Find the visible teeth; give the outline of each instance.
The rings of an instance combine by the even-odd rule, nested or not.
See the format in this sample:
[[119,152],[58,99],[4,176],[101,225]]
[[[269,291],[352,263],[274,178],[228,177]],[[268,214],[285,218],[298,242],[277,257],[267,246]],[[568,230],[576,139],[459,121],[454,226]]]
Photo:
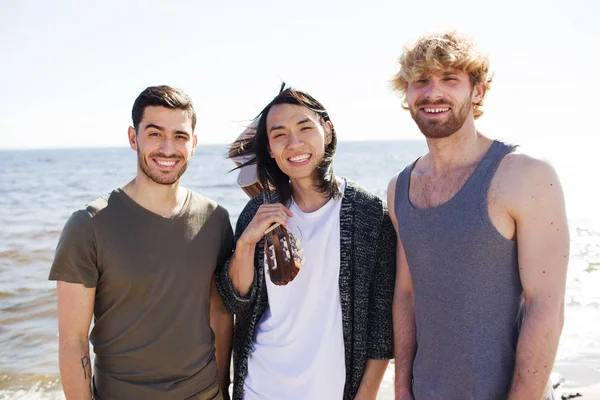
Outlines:
[[156,162],[160,165],[167,166],[171,166],[175,165],[175,161],[158,161]]
[[301,162],[307,160],[310,156],[309,154],[306,154],[302,155],[296,156],[289,158],[290,161],[295,162]]
[[444,112],[449,110],[449,108],[425,108],[424,111],[428,113],[437,113]]

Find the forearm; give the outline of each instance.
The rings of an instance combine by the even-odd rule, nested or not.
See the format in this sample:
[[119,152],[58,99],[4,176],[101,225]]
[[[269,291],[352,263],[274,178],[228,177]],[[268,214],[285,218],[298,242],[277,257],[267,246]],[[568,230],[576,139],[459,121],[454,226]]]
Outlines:
[[375,400],[384,375],[389,362],[389,360],[379,360],[369,359],[367,363],[364,374],[355,399],[358,400]]
[[89,344],[87,338],[65,340],[59,339],[59,364],[61,380],[64,393],[67,400],[88,400],[93,399],[92,384],[92,370],[89,349]]
[[410,399],[412,391],[412,374],[413,362],[416,350],[416,330],[414,314],[414,298],[412,294],[402,293],[395,293],[393,315],[394,327],[394,346],[395,368],[395,393],[397,399]]
[[234,253],[230,261],[228,272],[230,278],[234,289],[239,297],[245,297],[249,294],[254,278],[254,261],[255,245],[243,245],[238,242]]
[[216,359],[219,376],[219,382],[224,395],[228,393],[228,389],[230,384],[230,371],[233,336],[233,316],[225,310],[219,312],[211,313],[211,328],[213,329],[215,336],[215,341]]
[[516,362],[514,375],[508,400],[542,399],[547,386],[548,380],[553,366],[563,324],[563,307],[562,303],[554,306],[532,304],[527,306],[517,345]]

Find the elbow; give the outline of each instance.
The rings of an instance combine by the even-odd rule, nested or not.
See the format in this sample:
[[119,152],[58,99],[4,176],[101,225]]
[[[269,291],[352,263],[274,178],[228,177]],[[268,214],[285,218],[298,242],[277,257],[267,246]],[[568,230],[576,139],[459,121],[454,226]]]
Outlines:
[[61,333],[59,329],[58,339],[59,347],[66,347],[86,345],[88,344],[88,333],[83,331],[79,332],[62,332]]
[[522,307],[523,317],[523,323],[527,322],[537,324],[543,324],[551,331],[560,337],[564,326],[565,312],[564,298],[557,295],[555,300],[554,296],[543,297],[542,298],[532,299],[528,301],[526,299]]

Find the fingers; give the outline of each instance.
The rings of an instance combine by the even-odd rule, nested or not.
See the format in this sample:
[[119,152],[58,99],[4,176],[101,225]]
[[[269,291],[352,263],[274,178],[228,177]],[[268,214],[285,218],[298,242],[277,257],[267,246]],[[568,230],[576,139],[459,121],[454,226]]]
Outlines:
[[262,205],[257,212],[253,220],[254,221],[256,220],[262,227],[264,223],[265,225],[263,231],[267,229],[271,225],[274,223],[278,223],[284,226],[287,225],[288,217],[292,216],[290,211],[287,208],[280,204],[270,204],[268,205]]
[[257,212],[257,214],[261,212],[278,211],[283,211],[287,216],[292,217],[293,217],[293,213],[286,207],[282,204],[278,203],[274,204],[264,204],[260,206]]
[[283,226],[287,225],[288,218],[294,216],[286,207],[281,204],[265,204],[260,207],[252,220],[245,230],[240,239],[245,244],[256,244],[264,235],[273,224],[279,224]]
[[293,217],[293,213],[286,207],[282,205],[281,205],[286,213],[289,217]]

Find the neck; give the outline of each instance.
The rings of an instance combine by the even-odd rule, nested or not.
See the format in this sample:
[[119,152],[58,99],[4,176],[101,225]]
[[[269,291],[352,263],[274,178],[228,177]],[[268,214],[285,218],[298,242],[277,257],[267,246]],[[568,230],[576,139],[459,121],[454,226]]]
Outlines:
[[141,206],[154,213],[162,216],[168,218],[176,214],[181,208],[185,200],[188,191],[179,185],[179,180],[170,185],[163,185],[152,181],[144,174],[140,171],[136,177],[121,189],[133,200]]
[[[329,200],[329,198],[315,190],[315,183],[311,180],[291,180],[292,192],[294,201],[303,212],[308,213],[316,211],[326,204]],[[339,186],[338,178],[336,178],[336,181]]]
[[450,136],[443,138],[436,139],[432,138],[426,138],[429,153],[424,158],[424,160],[431,170],[434,175],[441,175],[450,170],[463,167],[479,161],[482,155],[490,145],[490,140],[479,133],[476,129],[472,119],[468,119],[459,130]]

